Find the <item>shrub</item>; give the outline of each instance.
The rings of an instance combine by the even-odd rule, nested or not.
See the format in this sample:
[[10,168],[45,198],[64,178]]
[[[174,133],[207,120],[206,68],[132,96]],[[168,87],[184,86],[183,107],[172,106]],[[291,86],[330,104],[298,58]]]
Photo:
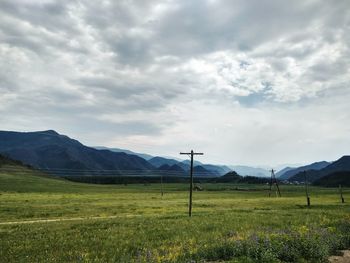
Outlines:
[[257,233],[253,233],[243,240],[237,240],[231,237],[227,237],[214,243],[214,245],[200,248],[194,256],[194,259],[203,259],[211,261],[222,260],[230,260],[242,258],[256,262],[300,262],[304,261],[311,262],[326,262],[328,257],[337,250],[346,248],[350,246],[350,222],[346,221],[327,227],[309,228],[302,226],[297,229],[290,229],[283,231],[265,232],[263,230]]

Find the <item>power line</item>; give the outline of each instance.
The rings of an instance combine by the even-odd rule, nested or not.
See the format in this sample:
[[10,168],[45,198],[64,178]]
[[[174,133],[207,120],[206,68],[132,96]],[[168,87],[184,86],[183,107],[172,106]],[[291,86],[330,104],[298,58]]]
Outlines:
[[[23,173],[31,174],[36,171],[46,173],[51,173],[64,176],[65,175],[75,176],[84,175],[89,175],[97,176],[101,175],[122,176],[162,176],[160,175],[167,176],[173,176],[190,177],[184,172],[175,171],[167,170],[147,170],[143,171],[135,170],[73,170],[75,169],[67,170],[55,170],[51,169],[39,170],[29,170],[17,168],[1,168],[0,172]],[[209,178],[214,178],[219,177],[206,172],[194,172],[192,173],[198,177]]]

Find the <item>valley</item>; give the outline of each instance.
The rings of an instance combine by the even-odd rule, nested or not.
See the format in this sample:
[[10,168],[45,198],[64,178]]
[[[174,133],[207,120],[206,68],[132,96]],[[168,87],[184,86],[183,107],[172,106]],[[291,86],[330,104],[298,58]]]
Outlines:
[[[288,257],[296,261],[307,260],[320,261],[349,245],[350,237],[346,231],[350,228],[349,219],[350,209],[347,203],[341,205],[337,188],[310,187],[312,207],[307,209],[305,202],[304,188],[300,186],[281,186],[282,198],[267,197],[267,185],[224,183],[202,183],[203,191],[194,192],[193,213],[192,219],[187,216],[188,194],[188,184],[177,184],[171,183],[163,185],[164,195],[160,194],[160,184],[102,185],[74,183],[58,178],[52,178],[31,169],[14,164],[7,164],[7,168],[13,165],[24,172],[10,173],[0,169],[0,258],[5,262],[17,262],[25,259],[29,262],[169,262],[185,262],[191,260],[250,262],[276,262]],[[344,195],[347,201],[350,195],[350,188],[344,188]],[[282,245],[297,249],[282,250],[277,247]]]

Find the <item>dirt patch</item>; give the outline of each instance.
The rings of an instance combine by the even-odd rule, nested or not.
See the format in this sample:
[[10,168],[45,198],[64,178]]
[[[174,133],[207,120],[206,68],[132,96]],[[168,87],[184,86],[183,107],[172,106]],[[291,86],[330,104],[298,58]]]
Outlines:
[[332,263],[350,263],[350,250],[342,250],[344,251],[340,251],[340,255],[336,256],[333,256],[329,258],[329,262]]

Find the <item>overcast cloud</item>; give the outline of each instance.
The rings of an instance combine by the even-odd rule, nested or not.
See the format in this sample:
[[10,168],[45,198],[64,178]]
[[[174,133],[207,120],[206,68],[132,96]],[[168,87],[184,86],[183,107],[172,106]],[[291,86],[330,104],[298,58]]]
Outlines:
[[130,0],[102,1],[0,0],[0,130],[28,131],[54,129],[86,144],[125,148],[136,151],[159,155],[177,155],[179,151],[194,149],[206,153],[200,160],[215,163],[269,165],[284,163],[305,163],[322,160],[333,160],[350,153],[350,2],[346,0],[329,1],[313,0],[276,1],[268,0],[198,0],[134,1]]

